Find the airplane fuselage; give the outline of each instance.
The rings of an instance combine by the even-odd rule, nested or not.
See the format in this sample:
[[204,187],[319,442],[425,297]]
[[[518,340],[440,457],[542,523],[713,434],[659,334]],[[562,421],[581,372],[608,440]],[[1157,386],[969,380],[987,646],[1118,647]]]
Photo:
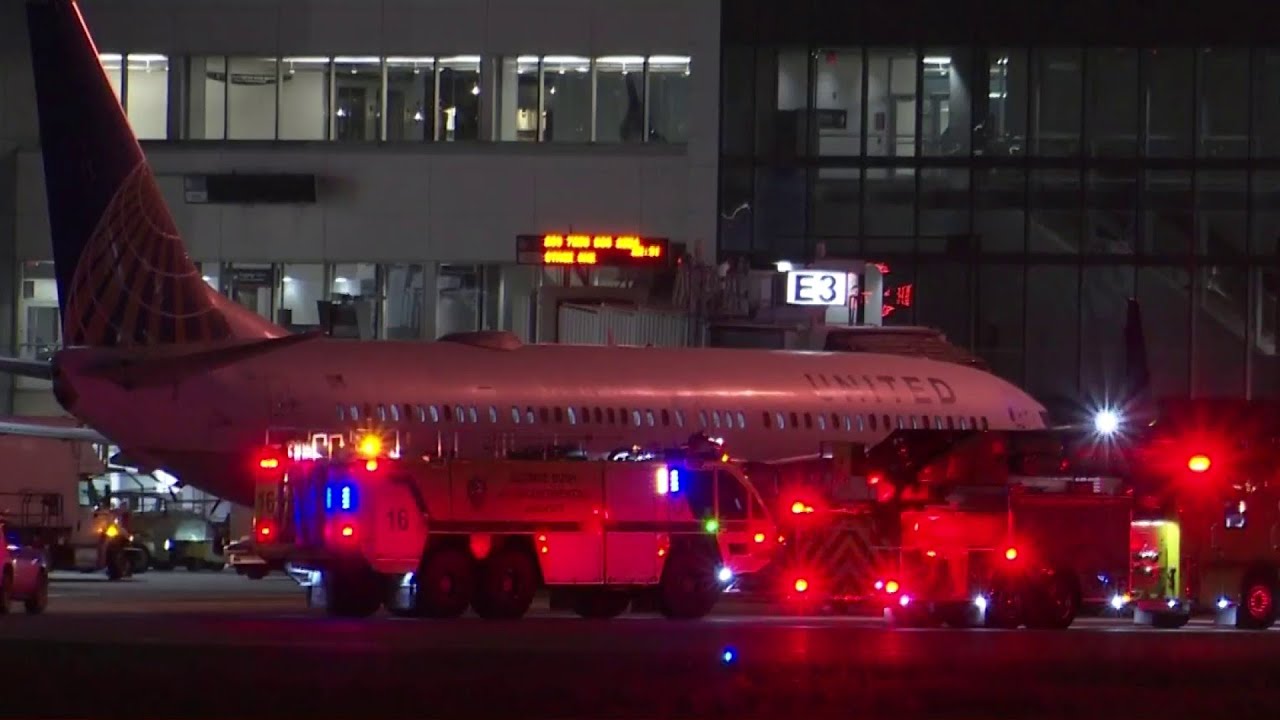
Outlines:
[[472,456],[549,444],[575,445],[595,454],[630,446],[675,446],[697,433],[723,438],[733,455],[758,461],[812,455],[824,441],[843,440],[874,444],[898,428],[1043,428],[1043,407],[1016,387],[981,370],[918,358],[871,354],[537,345],[499,349],[460,342],[361,342],[314,338],[212,370],[129,387],[84,371],[126,351],[87,348],[64,351],[58,362],[71,386],[69,410],[120,444],[128,454],[169,470],[186,482],[234,501],[246,503],[251,494],[250,457],[267,440],[270,429],[316,431],[368,426],[397,430],[408,451],[430,453],[442,450]]

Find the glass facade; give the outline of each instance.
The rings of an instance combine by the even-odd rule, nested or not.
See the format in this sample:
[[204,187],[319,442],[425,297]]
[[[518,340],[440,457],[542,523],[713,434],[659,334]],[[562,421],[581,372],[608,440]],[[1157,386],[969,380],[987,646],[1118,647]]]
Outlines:
[[[1055,408],[1113,398],[1124,389],[1128,300],[1140,302],[1153,391],[1157,396],[1280,396],[1276,316],[1280,301],[1280,210],[1280,31],[1270,43],[1240,35],[1247,22],[1211,22],[1121,2],[1087,13],[1032,4],[923,2],[904,7],[815,0],[799,8],[762,0],[723,4],[719,259],[746,257],[757,268],[824,255],[881,262],[888,271],[884,323],[932,325]],[[1140,42],[1119,32],[1116,27],[1141,27]]]
[[[140,139],[378,142],[516,141],[521,142],[615,143],[631,142],[684,143],[688,139],[690,57],[677,55],[627,56],[526,55],[510,56],[455,55],[447,56],[178,56],[170,57],[151,53],[101,53],[100,60]],[[490,129],[481,120],[490,113],[496,119]]]

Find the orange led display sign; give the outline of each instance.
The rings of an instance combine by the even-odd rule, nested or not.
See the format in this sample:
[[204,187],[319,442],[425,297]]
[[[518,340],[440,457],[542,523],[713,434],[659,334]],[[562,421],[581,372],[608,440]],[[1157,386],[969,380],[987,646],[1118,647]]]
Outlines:
[[517,263],[550,266],[656,266],[668,264],[669,259],[669,243],[667,239],[647,238],[635,235],[589,234],[577,233],[551,233],[540,235],[517,235]]

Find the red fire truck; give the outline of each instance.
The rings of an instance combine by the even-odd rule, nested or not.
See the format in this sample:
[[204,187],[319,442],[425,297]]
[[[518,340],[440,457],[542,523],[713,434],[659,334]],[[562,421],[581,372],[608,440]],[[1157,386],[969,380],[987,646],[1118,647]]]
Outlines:
[[1083,439],[1078,433],[1047,432],[899,431],[869,452],[846,447],[825,463],[753,471],[753,480],[784,509],[785,552],[757,585],[799,606],[882,610],[897,623],[1059,628],[1069,626],[1083,607],[1105,608],[1112,598],[1128,593],[1131,498],[1120,479],[1098,475],[1077,450]]
[[1215,614],[1219,623],[1249,629],[1266,629],[1276,622],[1277,591],[1280,586],[1280,409],[1273,404],[1233,400],[1197,400],[1162,404],[1159,422],[1117,440],[1127,451],[1140,502],[1132,536],[1135,618],[1158,625],[1180,624],[1191,613],[1206,612]]
[[406,614],[452,618],[471,608],[485,618],[518,618],[526,613],[538,588],[548,588],[583,617],[613,617],[639,599],[673,618],[693,618],[708,614],[726,585],[765,566],[777,544],[777,529],[760,497],[739,469],[717,458],[667,452],[662,459],[622,462],[574,460],[443,460],[399,457],[395,436],[366,430],[343,434],[317,434],[304,444],[295,443],[260,485],[255,524],[256,551],[268,559],[286,556],[296,565],[315,569],[328,611],[341,616],[368,616],[384,605]]

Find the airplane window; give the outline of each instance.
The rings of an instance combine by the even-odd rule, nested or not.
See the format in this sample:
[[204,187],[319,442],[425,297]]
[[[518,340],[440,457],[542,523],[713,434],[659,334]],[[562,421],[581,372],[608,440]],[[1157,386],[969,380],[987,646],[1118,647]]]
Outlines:
[[638,427],[642,425],[641,418],[641,414],[639,410],[632,410],[632,419],[634,426]]
[[550,421],[550,414],[548,408],[543,406],[539,408],[539,413],[542,424],[548,424]]
[[840,416],[836,413],[832,412],[831,415],[830,425],[833,430],[837,429],[840,425]]
[[479,423],[477,408],[473,406],[468,407],[470,422],[473,423]]
[[660,412],[662,424],[665,427],[670,425],[670,415],[669,410],[663,408]]
[[955,430],[955,424],[954,420],[955,420],[953,416],[948,416],[946,419],[946,425],[948,430]]
[[566,413],[567,411],[567,418],[570,425],[576,424],[576,416],[575,411],[573,407],[568,407]]
[[589,407],[582,406],[580,415],[582,424],[586,424],[590,422],[591,416]]
[[838,386],[843,387],[847,387],[847,383],[838,375],[833,375],[833,379]]
[[981,426],[984,431],[989,429],[988,419],[985,415],[981,419]]
[[1011,422],[1016,422],[1016,418],[1014,408],[1010,406],[1007,409],[1008,415]]
[[918,418],[915,416],[910,416],[911,425],[912,429],[919,429],[920,426]]
[[961,430],[968,430],[967,420],[963,417],[959,417],[959,426]]
[[460,406],[455,406],[454,414],[455,418],[458,423],[463,423],[467,422],[466,407],[458,405]]
[[378,404],[376,408],[377,416],[379,421],[385,422],[387,418],[386,413],[386,408],[382,404]]
[[977,421],[976,417],[971,416],[969,419],[971,429],[976,430],[978,429],[979,425],[978,421]]
[[350,405],[350,416],[351,420],[359,420],[359,408],[355,405]]
[[489,408],[489,416],[491,424],[496,424],[498,421],[498,412],[496,407],[491,405]]
[[564,415],[563,410],[560,406],[556,406],[553,410],[554,410],[554,416],[556,424],[562,424],[564,421]]
[[795,412],[790,412],[790,427],[794,429],[798,429],[799,425],[798,414]]
[[762,427],[766,429],[770,429],[772,425],[771,417],[768,411],[762,411]]
[[[856,417],[857,428],[859,432],[863,432],[865,429],[864,421],[864,417],[859,413]],[[846,420],[846,429],[848,429],[848,424]]]
[[675,418],[677,427],[684,427],[684,417],[682,409],[675,409]]
[[648,426],[653,427],[655,426],[655,418],[653,410],[646,410],[645,414]]
[[615,412],[614,408],[607,408],[607,416],[609,424],[615,424]]
[[520,424],[521,417],[518,407],[512,405],[511,412],[512,420],[514,424]]
[[363,407],[363,413],[365,418],[371,418],[373,415],[372,405],[366,402]]
[[817,419],[818,429],[822,431],[826,431],[826,424],[825,415],[821,414],[817,414]]
[[453,422],[453,415],[452,411],[451,406],[445,405],[441,405],[441,411],[442,417],[444,422]]
[[389,408],[391,417],[393,422],[399,422],[400,418],[399,407],[393,403]]
[[896,416],[897,429],[901,430],[905,428],[904,420],[902,416]]
[[807,429],[813,429],[813,420],[811,414],[806,412],[804,415],[805,427]]
[[340,422],[341,421],[345,420],[345,407],[338,404],[337,409],[337,416]]
[[873,413],[869,418],[870,429],[874,431],[877,429],[877,417]]
[[890,416],[886,414],[882,415],[883,428],[886,430],[890,430],[892,427]]
[[439,411],[436,405],[431,405],[429,408],[431,422],[438,423],[440,419]]
[[737,415],[738,427],[740,429],[745,429],[746,420],[745,419],[745,415],[742,411],[738,411],[736,415]]
[[701,427],[705,428],[709,426],[708,425],[707,415],[705,410],[699,410],[699,418]]
[[784,429],[785,427],[784,415],[780,412],[775,412],[775,416],[776,424],[778,429]]
[[534,410],[531,405],[526,407],[525,419],[528,424],[534,424],[536,421]]
[[720,416],[718,411],[711,411],[711,418],[713,422],[713,426],[718,429],[720,426]]
[[628,422],[628,412],[626,408],[619,408],[619,424],[626,425]]
[[[596,424],[604,424],[603,415],[602,411],[600,407],[595,407],[593,415],[594,415],[594,420]],[[612,420],[609,421],[612,422]]]

